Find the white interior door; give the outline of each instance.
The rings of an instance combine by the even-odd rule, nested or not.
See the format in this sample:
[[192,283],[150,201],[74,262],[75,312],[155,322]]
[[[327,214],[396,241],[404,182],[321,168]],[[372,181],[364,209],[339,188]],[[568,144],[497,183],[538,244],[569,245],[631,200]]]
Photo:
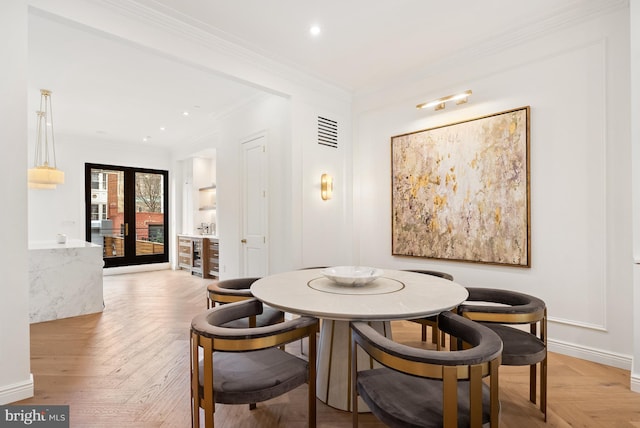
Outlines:
[[243,228],[242,239],[243,277],[260,277],[268,274],[267,217],[268,202],[267,197],[267,139],[264,134],[246,141],[242,144],[243,162]]

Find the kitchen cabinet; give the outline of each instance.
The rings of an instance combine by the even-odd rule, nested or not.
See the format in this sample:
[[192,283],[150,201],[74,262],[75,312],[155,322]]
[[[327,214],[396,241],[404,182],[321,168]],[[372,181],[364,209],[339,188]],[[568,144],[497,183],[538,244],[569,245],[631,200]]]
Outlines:
[[178,268],[189,271],[191,274],[200,276],[204,278],[219,278],[219,241],[217,237],[211,236],[207,237],[195,235],[178,235]]
[[208,241],[209,250],[208,255],[208,277],[215,278],[219,278],[219,240],[216,238],[209,238]]
[[184,236],[178,236],[178,267],[182,269],[191,270],[193,257],[193,246],[191,238]]

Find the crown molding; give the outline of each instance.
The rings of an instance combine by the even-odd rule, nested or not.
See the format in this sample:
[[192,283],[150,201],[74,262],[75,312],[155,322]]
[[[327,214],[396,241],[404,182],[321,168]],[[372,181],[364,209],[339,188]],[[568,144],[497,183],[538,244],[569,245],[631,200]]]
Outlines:
[[529,23],[512,27],[493,37],[479,41],[472,46],[452,53],[433,63],[414,68],[406,72],[385,78],[377,83],[356,91],[301,67],[285,58],[279,58],[236,37],[198,20],[158,3],[152,7],[146,6],[131,0],[86,0],[120,15],[151,26],[195,43],[257,69],[280,76],[288,81],[305,86],[331,88],[346,97],[371,95],[394,86],[395,82],[413,80],[434,74],[463,62],[467,63],[473,59],[492,55],[583,22],[620,10],[629,8],[629,0],[604,0],[584,2],[575,1],[555,13],[531,18]]
[[527,24],[515,26],[507,29],[497,35],[487,39],[479,41],[474,45],[450,54],[433,63],[417,67],[402,74],[394,76],[392,84],[388,81],[357,92],[354,96],[367,96],[382,92],[394,86],[399,81],[404,82],[418,80],[444,71],[457,65],[470,63],[476,59],[493,55],[577,25],[590,20],[629,8],[629,0],[605,0],[607,1],[584,2],[576,2],[552,14],[532,18]]
[[283,58],[277,58],[265,51],[249,45],[240,39],[205,23],[185,15],[158,3],[156,7],[149,7],[130,0],[89,0],[94,3],[121,15],[147,24],[195,43],[249,65],[254,68],[285,77],[289,81],[303,85],[322,86],[324,90],[329,89],[342,93],[342,98],[351,97],[351,89],[305,70]]
[[258,55],[253,51],[229,40],[231,37],[221,37],[217,35],[213,28],[206,25],[158,4],[158,8],[151,8],[129,0],[90,0],[93,2],[129,18],[145,23],[198,43],[212,49],[244,61],[253,63],[272,60],[263,56]]

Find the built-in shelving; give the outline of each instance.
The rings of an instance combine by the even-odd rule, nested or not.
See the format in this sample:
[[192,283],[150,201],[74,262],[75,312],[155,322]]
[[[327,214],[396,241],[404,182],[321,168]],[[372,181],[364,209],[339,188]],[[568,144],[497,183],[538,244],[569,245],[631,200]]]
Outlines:
[[215,184],[210,185],[212,186],[208,186],[199,188],[200,195],[199,200],[199,211],[210,211],[216,209],[216,191],[217,189]]

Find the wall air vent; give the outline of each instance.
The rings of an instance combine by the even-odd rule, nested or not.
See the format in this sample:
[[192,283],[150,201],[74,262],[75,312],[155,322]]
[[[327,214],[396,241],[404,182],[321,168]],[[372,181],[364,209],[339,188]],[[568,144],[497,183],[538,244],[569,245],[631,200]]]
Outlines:
[[330,147],[337,148],[338,146],[338,125],[336,121],[318,116],[318,144]]

